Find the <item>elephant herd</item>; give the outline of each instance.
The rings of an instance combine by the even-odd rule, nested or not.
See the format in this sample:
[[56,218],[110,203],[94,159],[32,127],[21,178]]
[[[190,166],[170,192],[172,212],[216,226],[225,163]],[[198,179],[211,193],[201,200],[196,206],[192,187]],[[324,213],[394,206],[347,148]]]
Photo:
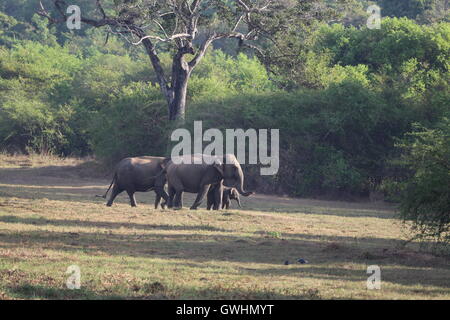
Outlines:
[[[183,208],[183,192],[196,193],[197,197],[190,208],[194,210],[200,206],[205,196],[207,197],[207,209],[219,210],[225,208],[229,208],[231,200],[236,200],[240,208],[241,207],[239,195],[248,196],[254,193],[243,191],[244,175],[242,169],[235,156],[230,154],[222,156],[209,156],[198,154],[182,157],[189,157],[189,159],[146,156],[141,157],[125,158],[118,163],[111,183],[107,191],[102,197],[105,198],[112,187],[110,196],[107,202],[107,206],[111,206],[116,198],[121,192],[126,191],[130,199],[131,206],[136,207],[135,192],[156,191],[155,208],[158,208],[162,197],[164,201],[161,205],[164,209],[166,205],[170,208]],[[164,190],[167,183],[168,193]]]

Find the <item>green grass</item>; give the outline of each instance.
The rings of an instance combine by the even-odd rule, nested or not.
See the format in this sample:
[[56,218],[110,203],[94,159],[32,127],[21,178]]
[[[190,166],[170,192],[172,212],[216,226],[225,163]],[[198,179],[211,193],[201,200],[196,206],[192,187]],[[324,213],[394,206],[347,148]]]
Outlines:
[[[283,198],[258,195],[243,199],[245,209],[220,211],[156,210],[152,208],[154,193],[141,193],[137,195],[139,208],[130,208],[126,195],[121,195],[115,205],[109,209],[95,194],[102,194],[109,183],[103,172],[96,175],[96,166],[79,160],[53,160],[49,163],[2,155],[0,161],[0,299],[450,299],[450,267],[448,257],[434,255],[421,249],[420,243],[411,242],[404,246],[408,235],[391,207],[382,203],[355,203]],[[382,284],[381,290],[368,290],[366,285],[368,265],[380,265]],[[81,270],[81,290],[68,290],[65,284],[69,276],[65,272],[70,265],[78,265]],[[185,194],[185,205],[189,206],[193,200],[193,195]],[[299,258],[307,259],[310,264],[300,264],[295,261]]]

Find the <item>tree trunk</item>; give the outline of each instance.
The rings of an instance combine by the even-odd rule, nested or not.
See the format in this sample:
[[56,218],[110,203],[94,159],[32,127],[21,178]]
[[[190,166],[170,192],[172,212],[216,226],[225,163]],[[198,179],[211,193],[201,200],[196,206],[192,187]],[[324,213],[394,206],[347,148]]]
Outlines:
[[169,120],[184,120],[185,112],[188,81],[190,77],[191,70],[188,64],[184,59],[184,55],[188,53],[193,53],[192,47],[184,47],[180,48],[173,58],[172,70],[171,89],[171,95],[168,100],[169,108]]
[[189,45],[179,48],[173,59],[171,79],[170,87],[164,75],[164,71],[162,67],[153,45],[148,39],[144,39],[143,43],[157,76],[157,79],[162,93],[166,99],[168,106],[168,110],[169,120],[184,120],[188,81],[190,77],[192,69],[184,59],[184,54],[194,54],[193,48]]
[[188,81],[191,74],[185,70],[181,69],[176,71],[172,74],[173,80],[173,86],[170,91],[171,91],[171,96],[168,101],[169,113],[169,120],[184,120],[186,103]]

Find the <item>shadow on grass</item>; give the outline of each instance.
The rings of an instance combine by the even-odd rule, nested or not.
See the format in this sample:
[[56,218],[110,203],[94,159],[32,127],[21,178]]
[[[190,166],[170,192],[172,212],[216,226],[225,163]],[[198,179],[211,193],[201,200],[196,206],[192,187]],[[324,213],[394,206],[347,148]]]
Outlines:
[[8,291],[17,297],[23,299],[29,299],[64,300],[127,300],[131,299],[140,300],[144,299],[149,300],[164,300],[168,298],[163,295],[154,294],[143,296],[124,296],[117,294],[99,294],[93,291],[88,290],[82,287],[79,289],[72,290],[65,288],[58,288],[41,285],[23,284],[17,286],[8,288]]
[[[247,200],[249,202],[243,206],[243,210],[254,211],[259,211],[271,213],[305,214],[333,216],[357,218],[368,218],[391,219],[397,218],[394,205],[385,205],[378,207],[375,205],[372,206],[368,203],[363,203],[355,202],[351,203],[345,202],[340,203],[336,201],[328,201],[322,200],[318,201],[305,199],[290,199],[299,203],[297,205],[289,204],[291,205],[282,204],[276,206],[267,199],[262,198],[257,201],[255,199]],[[351,204],[346,208],[344,204]],[[311,204],[306,203],[311,202]]]
[[218,285],[212,286],[213,287],[199,289],[183,288],[178,288],[182,299],[197,299],[201,296],[201,299],[210,300],[212,299],[217,300],[314,300],[321,299],[319,291],[311,290],[299,290],[296,292],[280,292],[267,289],[250,290],[242,288],[230,287],[225,287]]
[[[133,234],[70,232],[55,232],[42,230],[13,233],[0,233],[1,248],[6,248],[10,252],[15,248],[42,249],[64,251],[79,257],[79,255],[98,256],[125,256],[139,259],[158,258],[164,260],[169,264],[178,264],[186,266],[193,262],[192,268],[221,268],[221,262],[252,263],[265,264],[253,269],[237,268],[239,272],[264,275],[306,277],[355,281],[365,281],[367,277],[366,270],[357,270],[343,266],[351,264],[378,265],[382,268],[383,280],[410,286],[414,284],[450,288],[450,268],[447,259],[440,257],[424,256],[416,252],[400,251],[396,248],[401,241],[381,238],[366,238],[355,243],[353,237],[332,237],[296,234],[296,238],[282,239],[269,239],[258,236],[239,237],[228,234],[179,233],[157,232],[159,228],[153,228],[156,232]],[[284,261],[289,260],[295,263],[299,257],[305,258],[311,262],[306,265],[292,265],[284,266]],[[331,249],[325,244],[339,242],[341,246]],[[337,268],[327,268],[321,266],[332,263]],[[19,255],[14,260],[27,260]],[[162,231],[171,230],[161,227]]]
[[[77,183],[72,186],[68,185],[56,186],[51,187],[47,185],[40,186],[37,184],[32,186],[28,185],[12,186],[0,186],[0,196],[7,197],[12,197],[31,200],[46,199],[57,201],[65,201],[79,203],[88,203],[105,204],[107,200],[96,197],[96,195],[103,195],[107,189],[110,181],[105,180],[103,181],[95,181],[96,184],[106,184],[103,186],[92,186],[93,182]],[[321,207],[317,207],[313,204],[309,205],[301,204],[297,206],[293,205],[275,205],[269,201],[272,197],[265,199],[264,197],[255,199],[242,197],[243,206],[243,210],[252,211],[260,211],[270,213],[307,214],[327,215],[343,217],[360,218],[368,218],[391,219],[397,218],[396,213],[392,209],[357,209],[358,204],[354,202],[350,208],[343,208],[333,202],[321,201]],[[137,192],[136,195],[138,206],[148,206],[153,209],[154,204],[155,194],[152,190],[148,192]],[[129,204],[129,199],[124,191],[116,198],[115,203],[120,203]],[[196,194],[184,193],[184,202],[186,206],[194,202]],[[206,207],[206,199],[203,200],[202,208]],[[238,210],[233,202],[231,209]],[[291,200],[302,202],[300,198]]]
[[0,222],[8,223],[29,224],[39,226],[45,226],[49,225],[56,226],[81,227],[97,228],[118,229],[123,228],[143,230],[156,230],[154,229],[180,231],[178,230],[193,231],[206,231],[227,232],[228,230],[207,225],[172,225],[150,224],[144,224],[125,222],[88,221],[82,220],[55,219],[53,220],[42,218],[23,218],[23,217],[8,215],[10,216],[0,216]]
[[117,296],[99,296],[95,293],[88,290],[82,288],[75,290],[66,289],[49,287],[41,285],[21,284],[21,285],[9,288],[9,291],[18,297],[24,299],[40,299],[61,300],[65,300],[70,299],[74,300],[95,299],[124,299]]
[[[389,283],[400,284],[406,286],[413,286],[420,285],[429,287],[431,286],[443,289],[434,289],[444,294],[449,292],[450,282],[448,278],[450,270],[442,268],[436,268],[432,271],[417,267],[398,268],[378,262],[376,263],[367,263],[367,266],[374,264],[380,266],[382,281],[384,284]],[[333,280],[345,282],[360,282],[361,286],[365,286],[369,275],[366,269],[350,269],[339,267],[334,268],[309,265],[302,265],[298,264],[294,266],[286,267],[286,269],[275,268],[259,269],[252,272],[262,274],[270,274],[276,276],[283,276],[296,275],[302,278],[307,278],[329,280]],[[421,292],[422,288],[416,291]]]
[[186,287],[176,287],[174,292],[166,292],[172,296],[170,297],[162,293],[148,294],[143,295],[138,293],[130,296],[117,294],[104,295],[82,288],[75,290],[56,288],[42,285],[23,284],[13,287],[8,287],[9,293],[20,299],[34,300],[38,299],[41,300],[151,300],[184,299],[197,299],[200,297],[207,300],[212,299],[248,299],[270,300],[275,299],[312,299],[310,300],[320,299],[320,295],[316,291],[306,290],[300,294],[285,294],[268,290],[251,290],[240,288],[233,288],[217,286],[201,289],[194,289]]

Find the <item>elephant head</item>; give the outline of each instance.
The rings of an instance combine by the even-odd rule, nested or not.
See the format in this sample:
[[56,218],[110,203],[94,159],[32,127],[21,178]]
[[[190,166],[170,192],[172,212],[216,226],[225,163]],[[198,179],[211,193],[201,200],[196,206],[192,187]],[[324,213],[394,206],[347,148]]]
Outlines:
[[229,196],[230,200],[235,200],[238,204],[239,207],[242,208],[238,191],[237,192],[236,188],[231,188],[229,191]]
[[233,187],[243,196],[247,197],[253,194],[253,192],[248,192],[244,191],[243,187],[244,181],[244,175],[241,167],[235,156],[231,154],[226,154],[224,158],[223,164],[214,164],[221,172],[224,179],[223,184],[228,187]]

